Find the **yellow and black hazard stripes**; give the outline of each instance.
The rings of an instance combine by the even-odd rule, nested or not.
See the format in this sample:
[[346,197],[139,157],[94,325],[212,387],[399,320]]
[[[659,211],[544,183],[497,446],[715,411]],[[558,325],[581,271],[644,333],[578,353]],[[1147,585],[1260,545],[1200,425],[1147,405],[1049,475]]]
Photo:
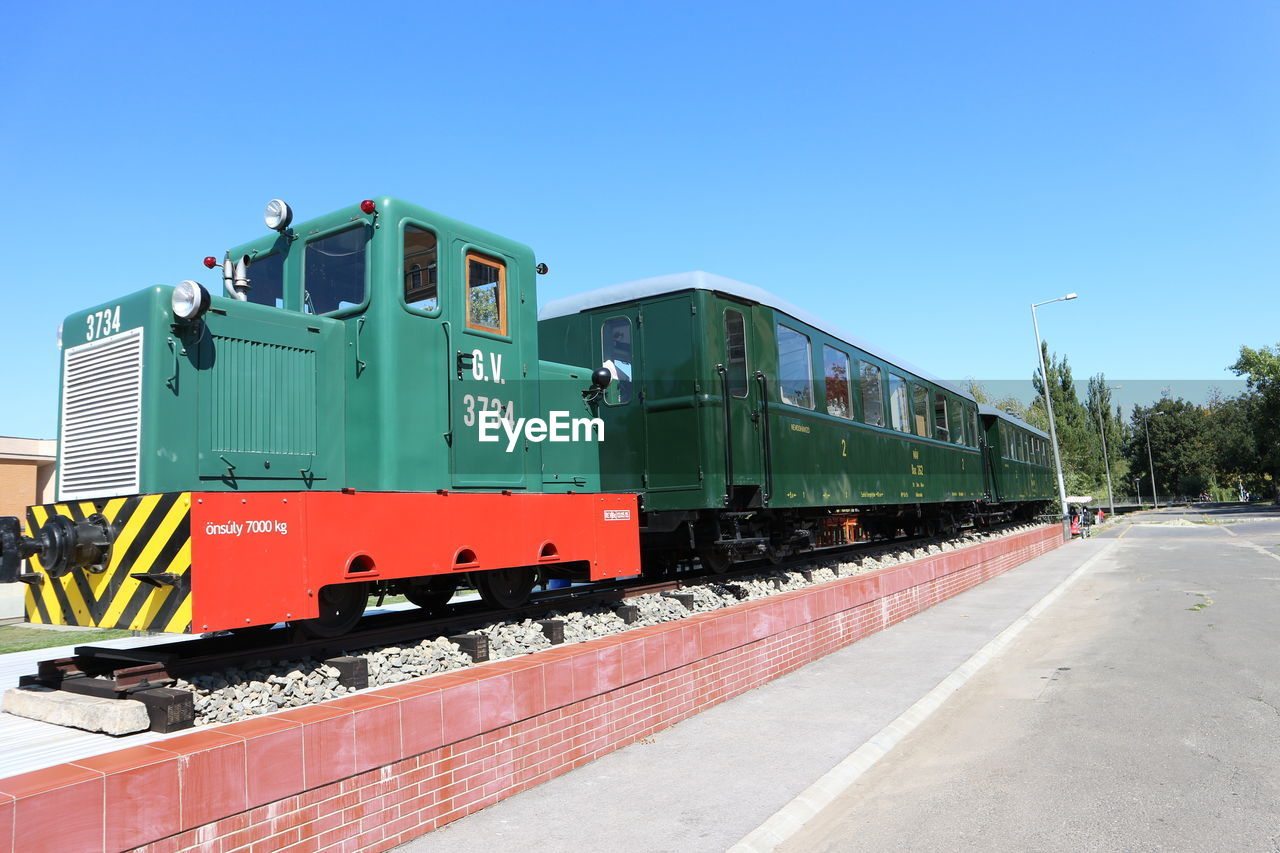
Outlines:
[[60,578],[51,578],[35,557],[30,562],[41,578],[28,589],[26,608],[27,621],[36,623],[188,633],[191,624],[190,571],[191,564],[190,493],[167,493],[93,501],[83,501],[30,507],[27,514],[31,530],[43,526],[51,515],[63,515],[78,521],[101,512],[115,534],[106,567],[98,572],[77,568]]

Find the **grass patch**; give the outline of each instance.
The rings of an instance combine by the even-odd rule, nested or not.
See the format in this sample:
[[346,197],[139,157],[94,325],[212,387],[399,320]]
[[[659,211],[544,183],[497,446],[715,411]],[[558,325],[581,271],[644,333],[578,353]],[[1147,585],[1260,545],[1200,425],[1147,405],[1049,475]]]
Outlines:
[[0,654],[46,648],[57,646],[87,644],[106,640],[132,636],[134,632],[126,630],[90,629],[79,631],[60,631],[12,625],[0,627]]
[[1203,600],[1188,608],[1186,610],[1198,612],[1213,604],[1213,600],[1209,598],[1205,595],[1200,593],[1194,593]]

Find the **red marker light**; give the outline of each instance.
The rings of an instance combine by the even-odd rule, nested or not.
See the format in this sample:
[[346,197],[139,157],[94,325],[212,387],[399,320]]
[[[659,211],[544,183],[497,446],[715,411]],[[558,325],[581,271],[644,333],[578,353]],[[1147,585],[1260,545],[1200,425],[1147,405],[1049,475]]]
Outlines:
[[206,268],[213,269],[217,264],[217,259],[212,256],[207,256],[203,259],[203,263]]
[[376,203],[372,200],[365,199],[360,204],[360,208],[364,214],[373,214],[376,210]]

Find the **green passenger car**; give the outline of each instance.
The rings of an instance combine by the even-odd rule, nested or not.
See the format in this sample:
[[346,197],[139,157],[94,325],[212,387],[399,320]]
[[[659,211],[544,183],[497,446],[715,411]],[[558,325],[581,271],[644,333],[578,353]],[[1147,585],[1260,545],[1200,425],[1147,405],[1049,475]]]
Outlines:
[[988,461],[988,489],[994,501],[1008,503],[1031,502],[1044,502],[1052,497],[1055,490],[1052,451],[1049,435],[1017,418],[988,405],[981,405],[979,411]]
[[690,550],[716,562],[760,554],[779,557],[798,548],[838,543],[857,537],[954,529],[973,516],[995,517],[1009,510],[992,506],[976,401],[963,390],[903,362],[754,286],[700,271],[618,285],[549,303],[539,312],[540,356],[553,360],[604,365],[615,376],[601,411],[607,432],[600,463],[603,489],[641,493],[648,558],[664,544],[669,558]]

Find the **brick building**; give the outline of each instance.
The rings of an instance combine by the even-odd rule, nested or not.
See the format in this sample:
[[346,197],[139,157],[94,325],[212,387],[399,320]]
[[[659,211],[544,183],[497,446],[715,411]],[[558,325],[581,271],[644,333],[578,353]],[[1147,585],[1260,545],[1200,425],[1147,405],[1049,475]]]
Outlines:
[[[18,516],[25,524],[26,506],[36,503],[53,502],[55,483],[56,441],[8,437],[0,437],[0,516]],[[22,616],[24,588],[21,584],[0,585],[0,621],[7,621]]]

